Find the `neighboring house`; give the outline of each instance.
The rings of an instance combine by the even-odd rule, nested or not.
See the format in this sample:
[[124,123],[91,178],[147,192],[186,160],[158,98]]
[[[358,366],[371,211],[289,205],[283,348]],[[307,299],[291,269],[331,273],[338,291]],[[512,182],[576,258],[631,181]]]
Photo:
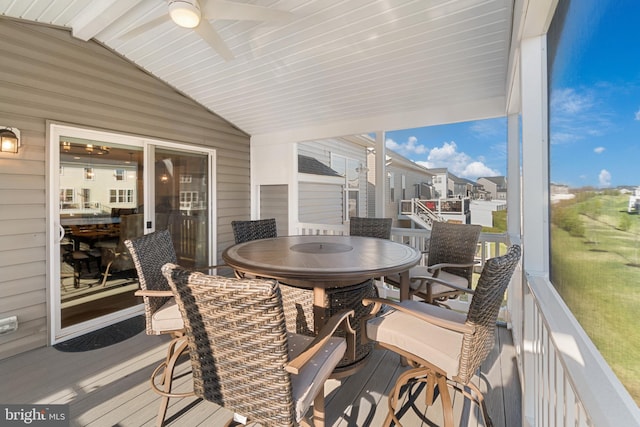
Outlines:
[[[411,221],[400,213],[400,204],[402,200],[408,200],[413,198],[424,199],[434,198],[435,192],[432,182],[434,175],[432,171],[393,151],[387,149],[386,156],[387,186],[388,190],[385,205],[385,216],[393,218],[394,227],[412,227]],[[368,173],[370,197],[375,201],[375,152],[372,148],[368,155]],[[371,217],[375,216],[374,204],[370,204],[371,208],[367,214]]]
[[449,179],[449,172],[447,168],[433,168],[428,171],[434,175],[432,181],[434,187],[435,193],[433,198],[445,198],[450,197],[453,193],[453,184]]
[[559,201],[572,199],[575,198],[575,194],[570,193],[570,189],[569,189],[568,185],[564,184],[550,183],[550,200],[552,204],[558,203]]
[[310,141],[297,144],[298,156],[298,218],[300,222],[334,224],[346,223],[351,216],[366,216],[367,206],[367,141],[357,137],[349,137]]
[[471,198],[473,193],[474,189],[477,185],[476,183],[470,180],[463,178],[458,177],[450,173],[449,174],[449,178],[452,182],[453,186],[453,197],[467,197]]
[[477,182],[484,187],[485,191],[487,191],[491,196],[490,200],[506,200],[507,190],[507,184],[505,176],[497,176],[495,177],[484,177],[478,178]]
[[[375,142],[366,134],[345,137],[297,143],[298,161],[298,187],[298,220],[306,223],[345,224],[351,216],[375,217]],[[431,183],[432,175],[429,170],[395,152],[387,151],[386,162],[388,198],[385,202],[385,216],[393,218],[395,227],[412,226],[405,218],[399,218],[400,201],[414,198],[432,198],[435,192]],[[261,217],[266,217],[265,212],[261,212]]]

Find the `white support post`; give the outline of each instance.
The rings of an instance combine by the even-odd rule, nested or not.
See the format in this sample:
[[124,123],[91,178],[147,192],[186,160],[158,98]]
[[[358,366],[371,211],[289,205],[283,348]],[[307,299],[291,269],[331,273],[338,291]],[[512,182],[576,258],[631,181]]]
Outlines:
[[385,217],[386,191],[386,159],[385,136],[385,131],[378,131],[376,134],[375,178],[376,182],[375,191],[375,211],[376,217]]
[[523,232],[526,255],[524,262],[525,270],[530,274],[548,275],[549,267],[549,172],[547,81],[546,34],[523,40],[521,44],[522,118],[522,140],[523,160],[522,169],[523,183],[522,194]]
[[[548,277],[549,265],[549,250],[548,137],[546,35],[540,35],[523,40],[521,44],[521,62],[522,139],[522,229],[524,251],[523,268],[529,274]],[[526,292],[524,296],[523,341],[523,369],[524,373],[523,396],[523,425],[537,424],[539,412],[536,407],[535,379],[537,374],[535,361],[539,360],[536,354],[536,338],[534,331],[531,295]]]
[[517,114],[510,114],[507,118],[507,180],[508,184],[507,201],[507,231],[509,236],[515,236],[519,239],[521,235],[521,190],[521,178],[520,149],[519,118]]

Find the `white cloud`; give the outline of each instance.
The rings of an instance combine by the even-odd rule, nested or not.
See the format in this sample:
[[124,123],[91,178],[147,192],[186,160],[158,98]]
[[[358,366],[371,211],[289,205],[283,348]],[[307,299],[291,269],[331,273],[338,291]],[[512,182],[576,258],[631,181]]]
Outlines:
[[499,171],[494,170],[484,164],[483,159],[473,159],[464,152],[459,152],[457,145],[454,141],[449,142],[444,142],[441,147],[432,148],[427,157],[427,161],[417,161],[417,163],[428,168],[447,168],[450,172],[459,177],[474,180],[482,176],[497,176],[501,175]]
[[640,108],[635,114],[635,120],[640,120]]
[[604,169],[602,170],[601,170],[598,177],[599,179],[599,183],[600,187],[609,187],[611,184],[611,173],[609,172],[605,169]]
[[594,151],[596,154],[600,154],[604,152],[606,150],[605,147],[603,147],[599,146],[594,149]]
[[422,144],[418,144],[418,139],[414,136],[410,136],[405,143],[399,143],[389,138],[386,139],[385,143],[385,147],[400,154],[407,156],[414,154],[424,154],[428,152],[428,148]]
[[591,109],[593,102],[590,95],[577,92],[574,88],[566,88],[564,89],[559,89],[553,92],[551,102],[552,110],[554,110],[561,113],[574,115],[583,113]]
[[602,104],[604,95],[593,89],[584,89],[565,88],[554,90],[551,95],[551,144],[559,144],[572,143],[582,140],[604,135],[611,127],[610,115]]

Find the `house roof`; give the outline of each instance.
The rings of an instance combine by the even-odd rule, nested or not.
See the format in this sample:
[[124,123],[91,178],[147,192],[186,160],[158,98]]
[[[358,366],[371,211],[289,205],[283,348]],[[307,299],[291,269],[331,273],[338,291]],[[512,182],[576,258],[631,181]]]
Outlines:
[[487,180],[494,183],[495,184],[500,188],[506,188],[507,184],[506,177],[504,176],[496,176],[492,177],[479,177],[478,180],[483,179]]
[[301,173],[330,176],[341,176],[338,172],[316,159],[311,157],[298,154],[298,172]]
[[[179,27],[167,18],[167,2],[159,0],[31,0],[0,2],[0,16],[68,29],[81,40],[94,39],[250,134],[255,141],[296,141],[377,131],[400,129],[502,116],[517,99],[509,96],[517,64],[511,57],[520,36],[543,31],[548,22],[544,13],[527,13],[527,8],[540,7],[522,0],[409,1],[364,0],[233,0],[236,4],[265,6],[290,12],[290,19],[270,23],[213,18],[210,23],[235,58],[227,61],[200,36],[200,32]],[[130,31],[151,19],[164,20],[159,26],[135,33]],[[216,6],[228,11],[228,5],[220,5],[220,0],[199,0],[202,6]],[[539,28],[524,25],[529,16],[540,21]]]

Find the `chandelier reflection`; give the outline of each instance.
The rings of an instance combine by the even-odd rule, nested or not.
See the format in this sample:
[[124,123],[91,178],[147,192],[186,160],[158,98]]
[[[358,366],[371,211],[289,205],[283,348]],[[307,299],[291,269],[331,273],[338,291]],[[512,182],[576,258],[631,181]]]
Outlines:
[[80,154],[99,155],[104,155],[109,154],[110,148],[111,147],[91,144],[87,144],[73,143],[69,141],[64,141],[64,140],[60,142],[61,149],[64,153],[80,155]]

